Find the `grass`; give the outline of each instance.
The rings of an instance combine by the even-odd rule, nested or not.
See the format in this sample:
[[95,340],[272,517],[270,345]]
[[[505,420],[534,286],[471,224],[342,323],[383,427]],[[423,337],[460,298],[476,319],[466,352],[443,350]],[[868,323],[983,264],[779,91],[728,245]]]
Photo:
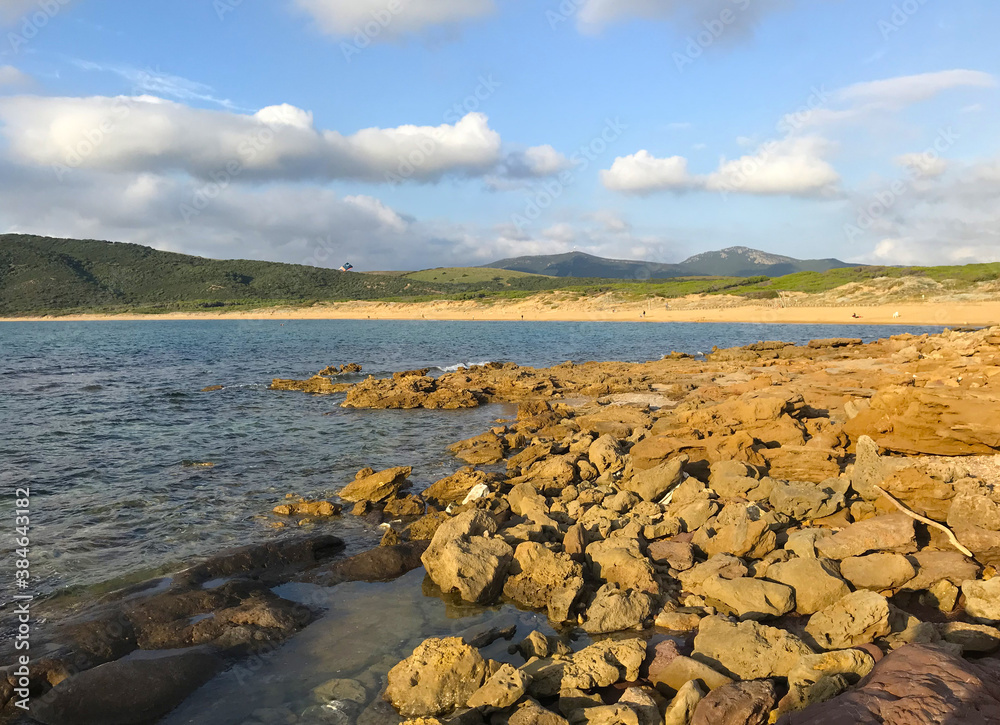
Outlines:
[[406,278],[420,282],[428,282],[448,284],[480,284],[488,282],[506,283],[512,280],[527,278],[555,279],[550,277],[522,272],[485,268],[469,267],[454,267],[450,268],[438,268],[400,274]]

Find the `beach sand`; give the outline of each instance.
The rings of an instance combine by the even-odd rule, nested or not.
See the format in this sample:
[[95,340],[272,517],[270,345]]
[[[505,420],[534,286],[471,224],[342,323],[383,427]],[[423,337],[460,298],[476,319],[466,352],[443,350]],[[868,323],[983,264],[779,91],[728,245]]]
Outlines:
[[1000,324],[1000,301],[935,301],[881,305],[833,306],[804,306],[801,302],[793,306],[783,307],[774,302],[716,307],[693,307],[683,301],[651,300],[627,303],[615,302],[601,296],[569,301],[548,301],[536,298],[487,304],[471,301],[441,301],[416,303],[364,302],[326,303],[305,308],[273,307],[255,310],[224,312],[190,312],[147,315],[125,314],[86,314],[49,317],[0,318],[5,321],[244,320],[307,320],[311,319],[358,320],[555,321],[688,322],[798,324],[899,324],[955,326]]

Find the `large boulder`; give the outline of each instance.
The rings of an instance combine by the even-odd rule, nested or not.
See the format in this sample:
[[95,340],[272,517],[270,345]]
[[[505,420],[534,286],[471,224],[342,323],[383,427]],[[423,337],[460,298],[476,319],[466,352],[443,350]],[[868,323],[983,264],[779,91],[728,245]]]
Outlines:
[[821,518],[835,514],[845,506],[843,493],[837,491],[830,485],[796,481],[775,481],[769,499],[773,510],[799,520]]
[[764,725],[769,722],[769,716],[777,702],[777,690],[773,681],[768,679],[730,684],[719,688],[708,694],[697,706],[690,725]]
[[878,591],[897,589],[913,579],[916,575],[916,571],[912,563],[904,555],[882,552],[844,559],[841,563],[841,574],[857,589],[866,589]]
[[584,586],[583,567],[564,553],[555,553],[543,545],[535,542],[524,542],[517,547],[508,577],[503,587],[503,592],[506,597],[524,607],[547,610],[550,619],[558,623],[569,619],[571,609]]
[[884,596],[870,591],[857,591],[843,598],[833,605],[815,614],[810,618],[805,630],[820,648],[827,650],[843,649],[869,643],[875,639],[887,635],[891,631],[889,603]]
[[626,455],[620,440],[610,435],[606,434],[601,436],[591,444],[588,450],[588,459],[600,475],[607,472],[616,473],[623,470],[627,463]]
[[803,656],[788,675],[789,692],[782,700],[779,707],[780,712],[801,710],[812,704],[830,699],[837,695],[869,674],[875,666],[875,659],[870,653],[860,649],[848,649]]
[[504,440],[491,431],[469,439],[463,440],[449,446],[448,450],[458,458],[472,465],[479,465],[492,464],[502,460],[505,452]]
[[651,593],[659,592],[651,562],[642,554],[637,539],[625,536],[615,536],[608,539],[593,542],[586,547],[586,555],[594,577],[608,583],[618,584],[623,587]]
[[761,510],[755,505],[730,504],[724,508],[714,523],[704,526],[697,531],[692,542],[710,557],[723,553],[760,560],[776,547],[776,534],[772,531],[768,520],[762,514]]
[[129,658],[103,664],[63,680],[44,696],[33,698],[30,704],[32,718],[46,725],[141,725],[158,720],[179,705],[190,694],[209,680],[225,666],[219,657],[203,651],[189,651],[165,657]]
[[391,546],[381,546],[351,557],[334,562],[326,571],[307,577],[311,581],[326,586],[349,581],[384,582],[393,580],[422,565],[421,558],[429,543],[425,541],[413,541]]
[[419,645],[409,657],[396,665],[389,671],[385,697],[404,717],[430,717],[448,714],[467,703],[486,681],[489,667],[478,651],[463,642],[461,638],[430,638]]
[[904,514],[900,513],[880,516],[854,523],[833,536],[816,541],[816,549],[822,557],[833,559],[842,559],[861,556],[872,551],[885,551],[899,553],[910,553],[917,550],[914,520]]
[[493,518],[481,510],[471,510],[445,522],[437,530],[429,546],[421,558],[429,577],[445,592],[455,591],[466,601],[481,603],[491,603],[500,593],[513,556],[513,549],[502,539],[484,536],[496,532],[497,525]]
[[464,468],[449,476],[440,480],[433,484],[422,493],[424,499],[436,502],[443,505],[462,502],[473,488],[480,485],[484,485],[494,491],[499,482],[501,477],[496,474],[480,471],[470,468]]
[[963,584],[962,591],[966,599],[966,614],[976,622],[988,624],[1000,624],[1000,577],[995,577],[987,581],[970,581]]
[[504,664],[469,699],[467,703],[470,708],[480,708],[486,711],[502,709],[513,705],[524,696],[527,690],[528,678],[524,673],[509,664]]
[[824,703],[814,705],[801,712],[787,714],[778,721],[779,725],[942,725],[997,725],[1000,721],[1000,664],[995,660],[985,660],[976,663],[967,661],[938,646],[913,644],[902,647],[881,660],[862,686]]
[[837,450],[816,448],[804,445],[796,446],[784,445],[778,448],[764,449],[760,451],[767,463],[771,478],[779,479],[819,483],[841,475],[841,454]]
[[644,501],[659,502],[672,489],[683,481],[683,468],[688,460],[686,456],[679,456],[647,470],[642,470],[635,473],[627,480],[622,482],[622,489],[637,493]]
[[767,570],[767,578],[791,587],[795,592],[796,611],[800,614],[811,615],[837,602],[851,591],[847,584],[839,575],[835,563],[829,560],[796,558],[786,562],[771,565]]
[[758,620],[779,617],[795,609],[795,590],[784,584],[761,579],[745,578],[726,579],[717,575],[706,580],[701,584],[700,591],[711,602],[719,603],[721,609],[732,613],[744,619]]
[[815,654],[807,644],[791,633],[751,621],[733,623],[722,617],[712,616],[702,620],[695,640],[693,657],[734,678],[749,680],[773,677],[785,677],[798,662],[801,656]]
[[607,584],[598,591],[593,602],[587,610],[586,620],[581,627],[589,634],[600,634],[621,631],[638,627],[652,614],[652,597],[644,592],[628,589],[622,589],[614,584]]
[[[371,469],[360,472],[358,477],[339,492],[339,497],[349,502],[369,501],[375,503],[381,502],[396,497],[402,489],[408,486],[407,479],[413,470],[411,466],[390,468],[376,473],[368,473]],[[360,475],[367,472],[369,475]]]

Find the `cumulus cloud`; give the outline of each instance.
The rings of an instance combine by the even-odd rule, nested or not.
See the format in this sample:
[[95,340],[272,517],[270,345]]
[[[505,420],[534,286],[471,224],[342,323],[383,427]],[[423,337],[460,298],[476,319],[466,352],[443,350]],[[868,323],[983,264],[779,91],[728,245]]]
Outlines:
[[510,152],[504,160],[504,171],[506,176],[515,179],[525,179],[542,177],[554,175],[573,166],[569,159],[550,145],[542,145],[519,151]]
[[430,182],[450,173],[481,174],[494,167],[502,159],[500,135],[489,128],[487,116],[473,112],[453,124],[364,129],[349,135],[315,128],[309,112],[287,105],[266,108],[253,115],[198,109],[150,96],[128,97],[55,98],[31,96],[0,98],[0,123],[14,158],[26,164],[127,172],[182,171],[203,179],[224,172],[242,179],[356,179],[376,182],[413,180]]
[[[396,39],[410,33],[417,33],[436,26],[445,25],[489,15],[496,9],[493,0],[295,0],[295,4],[314,18],[321,30],[331,35],[345,37],[360,33],[371,41]],[[377,32],[366,31],[366,26],[376,28]]]
[[31,81],[29,76],[13,66],[7,65],[0,65],[0,88],[7,86],[19,86],[28,84]]
[[793,137],[778,141],[771,141],[760,146],[752,153],[733,160],[723,158],[715,171],[704,175],[694,175],[689,172],[687,159],[681,157],[657,158],[644,150],[630,156],[616,158],[610,170],[602,171],[601,177],[606,188],[632,194],[643,194],[667,190],[675,192],[701,190],[762,195],[829,196],[836,194],[841,177],[824,157],[830,151],[830,144],[818,137]]

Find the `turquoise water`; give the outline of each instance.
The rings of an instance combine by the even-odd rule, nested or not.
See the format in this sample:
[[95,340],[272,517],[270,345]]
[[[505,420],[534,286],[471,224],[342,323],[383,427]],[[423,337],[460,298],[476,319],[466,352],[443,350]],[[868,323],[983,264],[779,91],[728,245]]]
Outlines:
[[[547,366],[567,360],[653,360],[674,350],[694,353],[770,339],[801,343],[817,337],[854,336],[872,339],[902,332],[937,332],[941,328],[721,324],[266,321],[160,321],[85,323],[0,323],[0,478],[3,514],[11,521],[15,487],[31,485],[33,592],[47,594],[97,586],[107,588],[181,567],[224,548],[288,534],[268,527],[268,512],[289,493],[329,498],[362,467],[414,466],[413,481],[417,490],[461,467],[445,450],[450,443],[477,433],[510,411],[498,405],[472,411],[358,411],[339,408],[340,397],[317,397],[266,390],[272,377],[307,377],[330,364],[361,363],[367,374],[491,361]],[[379,533],[349,515],[322,525],[324,530],[344,537],[355,550],[374,543]],[[202,387],[224,384],[222,392],[201,393]],[[184,462],[214,462],[214,468],[191,467]]]

